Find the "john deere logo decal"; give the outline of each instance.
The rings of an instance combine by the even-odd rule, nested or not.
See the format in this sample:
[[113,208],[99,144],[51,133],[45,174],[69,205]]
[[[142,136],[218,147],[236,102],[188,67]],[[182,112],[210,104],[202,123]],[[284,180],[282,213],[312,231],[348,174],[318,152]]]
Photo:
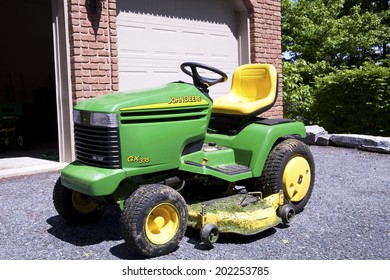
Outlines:
[[202,100],[201,96],[182,96],[178,97],[170,97],[168,104],[186,103],[188,103],[201,102]]

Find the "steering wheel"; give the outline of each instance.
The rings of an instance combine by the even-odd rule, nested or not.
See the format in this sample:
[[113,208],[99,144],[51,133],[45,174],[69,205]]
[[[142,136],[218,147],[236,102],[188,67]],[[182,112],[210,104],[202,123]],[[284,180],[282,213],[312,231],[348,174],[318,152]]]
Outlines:
[[[213,67],[204,64],[193,62],[186,62],[182,64],[181,65],[181,70],[186,74],[192,77],[194,85],[203,89],[203,91],[207,92],[208,88],[209,87],[218,83],[225,82],[228,78],[226,74],[222,71]],[[200,76],[198,72],[198,68],[207,70],[217,74],[222,77],[218,78],[212,78],[204,77]],[[188,66],[191,70],[191,71],[187,69]]]

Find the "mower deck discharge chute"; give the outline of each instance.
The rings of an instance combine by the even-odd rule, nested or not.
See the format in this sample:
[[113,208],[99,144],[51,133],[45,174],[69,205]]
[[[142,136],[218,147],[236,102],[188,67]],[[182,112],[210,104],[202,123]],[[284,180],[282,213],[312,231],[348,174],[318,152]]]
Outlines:
[[[143,255],[150,257],[166,254],[176,250],[188,226],[200,229],[200,241],[208,244],[216,243],[219,233],[232,232],[247,235],[254,234],[282,223],[289,224],[308,202],[313,188],[315,173],[314,160],[309,149],[299,138],[305,136],[305,128],[302,123],[287,119],[268,119],[257,116],[272,107],[277,99],[277,73],[274,67],[268,64],[249,64],[238,67],[234,73],[231,90],[226,96],[212,100],[209,95],[209,87],[227,80],[226,74],[220,70],[203,64],[188,62],[182,64],[181,69],[193,79],[193,83],[173,82],[161,87],[147,90],[115,93],[90,99],[77,104],[74,109],[74,125],[76,160],[63,169],[54,189],[53,200],[56,210],[67,221],[80,224],[99,220],[106,206],[115,205],[121,210],[121,234],[131,249]],[[200,74],[200,70],[211,74]]]

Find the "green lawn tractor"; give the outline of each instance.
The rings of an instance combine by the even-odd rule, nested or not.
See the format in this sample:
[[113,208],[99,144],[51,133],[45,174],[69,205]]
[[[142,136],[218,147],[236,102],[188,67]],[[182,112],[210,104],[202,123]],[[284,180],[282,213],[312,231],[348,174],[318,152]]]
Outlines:
[[220,233],[255,234],[282,223],[289,224],[294,220],[295,214],[303,210],[309,199],[313,189],[315,169],[312,154],[306,145],[298,139],[307,133],[302,123],[287,119],[265,119],[257,116],[274,106],[277,96],[277,73],[275,68],[268,64],[249,64],[238,67],[233,74],[231,91],[225,96],[212,100],[209,95],[209,87],[227,80],[227,74],[210,66],[186,61],[180,68],[193,79],[193,83],[173,82],[158,88],[139,91],[114,93],[80,102],[74,108],[74,127],[76,160],[63,169],[53,191],[54,206],[61,217],[70,222],[78,224],[92,222],[100,219],[106,206],[115,205],[121,210],[120,224],[122,237],[132,250],[147,257],[153,257],[169,253],[177,248],[188,226],[200,230],[200,241],[209,244],[216,242]]

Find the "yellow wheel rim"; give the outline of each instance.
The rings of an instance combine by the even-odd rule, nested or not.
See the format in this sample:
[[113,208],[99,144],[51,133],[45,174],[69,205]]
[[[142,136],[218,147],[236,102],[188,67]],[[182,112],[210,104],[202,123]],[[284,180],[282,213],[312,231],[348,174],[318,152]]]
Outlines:
[[154,244],[164,244],[170,241],[176,234],[179,228],[179,214],[177,208],[171,204],[164,203],[154,207],[147,217],[145,225],[145,230],[147,238]]
[[72,196],[72,203],[74,207],[78,212],[86,214],[90,213],[96,210],[99,206],[99,204],[92,200],[92,198],[86,195],[80,193],[76,191],[73,191]]
[[289,201],[294,202],[298,202],[302,200],[307,194],[310,186],[311,180],[311,171],[310,166],[308,162],[304,157],[300,156],[296,156],[289,160],[285,168],[282,181],[283,185],[284,194]]

